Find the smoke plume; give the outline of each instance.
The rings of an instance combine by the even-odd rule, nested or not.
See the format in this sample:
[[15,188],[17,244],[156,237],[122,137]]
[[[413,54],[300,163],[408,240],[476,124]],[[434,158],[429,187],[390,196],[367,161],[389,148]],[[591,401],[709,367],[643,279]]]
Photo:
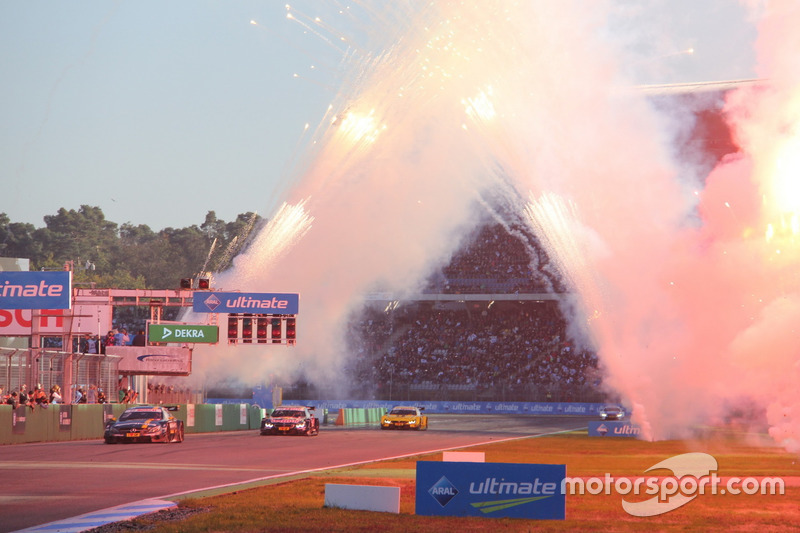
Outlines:
[[770,83],[730,93],[725,111],[742,152],[721,162],[708,176],[676,155],[673,141],[689,128],[684,116],[654,105],[631,76],[642,57],[630,46],[636,39],[609,30],[608,21],[616,5],[603,2],[519,2],[484,0],[472,2],[392,2],[353,16],[361,41],[352,44],[342,63],[338,94],[311,141],[282,208],[231,270],[217,277],[218,289],[300,293],[297,346],[264,349],[218,348],[197,363],[206,374],[235,371],[255,379],[304,377],[318,383],[339,383],[347,360],[347,321],[372,291],[388,292],[398,298],[418,292],[429,273],[447,262],[465,236],[481,221],[482,197],[491,194],[527,200],[530,223],[580,300],[573,325],[598,352],[610,392],[620,395],[650,438],[679,437],[696,423],[720,421],[727,407],[744,399],[765,406],[774,438],[792,450],[798,448],[798,342],[793,332],[800,306],[796,237],[798,192],[790,189],[797,173],[798,73],[798,9],[793,2],[771,2],[763,12],[758,44],[759,75]]

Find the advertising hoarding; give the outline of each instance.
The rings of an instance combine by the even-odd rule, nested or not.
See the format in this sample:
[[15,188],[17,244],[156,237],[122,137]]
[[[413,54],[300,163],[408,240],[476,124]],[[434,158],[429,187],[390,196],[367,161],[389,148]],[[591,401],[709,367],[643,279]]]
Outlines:
[[588,421],[588,436],[593,437],[617,437],[638,438],[641,434],[641,428],[638,426],[628,421]]
[[0,309],[12,310],[23,309],[71,309],[71,291],[72,271],[67,271],[44,272],[40,271],[27,272],[21,271],[0,271]]
[[291,315],[298,314],[299,306],[299,294],[269,293],[213,292],[202,291],[193,293],[193,311],[197,313],[240,313],[263,314]]
[[[485,414],[543,415],[576,416],[596,415],[605,404],[599,403],[541,402],[506,402],[484,401],[418,401],[413,404],[423,409],[428,413]],[[383,408],[390,409],[396,405],[398,401],[370,400],[338,400],[304,399],[297,402],[307,405],[316,405],[318,409],[337,410],[343,408]]]
[[191,371],[191,357],[192,353],[190,348],[165,346],[108,346],[105,354],[119,357],[118,371],[122,373],[160,375],[189,375]]
[[33,310],[25,309],[10,310],[0,309],[0,336],[30,336],[32,332],[32,321],[35,313],[38,321],[38,333],[45,335],[62,335],[71,333],[75,335],[91,334],[103,336],[111,328],[112,318],[112,307],[84,301],[75,303],[72,310],[52,309]]
[[148,331],[148,339],[150,342],[177,343],[209,343],[213,344],[218,342],[218,326],[210,325],[191,325],[161,324],[150,324]]
[[565,519],[566,496],[562,492],[562,484],[566,477],[566,466],[549,464],[451,462],[418,461],[416,472],[416,514],[431,516],[477,516],[498,518],[553,519]]

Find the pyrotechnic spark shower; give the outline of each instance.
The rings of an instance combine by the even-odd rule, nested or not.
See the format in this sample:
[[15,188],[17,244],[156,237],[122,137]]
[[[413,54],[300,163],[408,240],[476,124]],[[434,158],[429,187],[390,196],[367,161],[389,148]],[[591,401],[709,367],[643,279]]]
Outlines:
[[[299,342],[291,357],[274,357],[266,369],[332,382],[348,357],[342,337],[346,318],[375,286],[398,295],[415,292],[431,270],[450,260],[462,235],[480,222],[475,210],[484,191],[501,191],[512,205],[520,198],[532,198],[527,212],[537,233],[582,303],[581,319],[604,367],[607,386],[634,407],[634,416],[652,438],[681,435],[694,424],[717,420],[727,404],[746,398],[766,408],[775,438],[789,449],[798,448],[800,345],[790,333],[800,318],[800,287],[787,272],[800,269],[800,256],[794,243],[785,239],[778,264],[766,239],[751,237],[772,224],[772,243],[780,231],[768,195],[773,141],[794,128],[758,128],[758,119],[794,108],[776,95],[797,93],[795,80],[787,79],[765,94],[762,107],[751,108],[746,101],[760,99],[758,92],[744,92],[732,119],[741,121],[742,156],[725,162],[699,186],[672,157],[670,121],[653,107],[644,94],[625,89],[635,85],[622,74],[631,54],[605,28],[609,4],[599,3],[483,1],[378,4],[359,24],[357,13],[345,13],[359,27],[342,62],[340,91],[312,137],[287,202],[293,206],[303,201],[303,216],[314,218],[314,227],[300,225],[303,239],[259,239],[230,276],[277,290],[299,291],[303,298],[302,322],[313,324],[314,335]],[[762,46],[764,58],[788,49],[796,57],[792,31],[766,21]],[[315,18],[303,16],[300,26],[333,47],[332,22],[316,26]],[[774,10],[769,19],[787,21],[793,14]],[[725,205],[737,205],[735,218]]]

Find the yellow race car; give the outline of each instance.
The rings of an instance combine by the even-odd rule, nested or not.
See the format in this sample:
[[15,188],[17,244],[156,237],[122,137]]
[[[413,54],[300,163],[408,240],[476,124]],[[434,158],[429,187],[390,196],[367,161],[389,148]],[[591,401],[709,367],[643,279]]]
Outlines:
[[384,430],[389,429],[403,429],[428,430],[428,417],[421,413],[424,408],[420,408],[412,406],[396,406],[381,417],[380,427]]

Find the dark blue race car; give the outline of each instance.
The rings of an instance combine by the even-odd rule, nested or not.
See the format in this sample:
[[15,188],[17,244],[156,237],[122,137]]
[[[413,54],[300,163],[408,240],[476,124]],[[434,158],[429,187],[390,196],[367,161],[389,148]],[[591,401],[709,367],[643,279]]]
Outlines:
[[177,407],[170,407],[139,405],[128,409],[121,414],[118,420],[113,418],[107,423],[104,433],[105,443],[110,444],[126,442],[184,442],[184,422],[174,417],[170,411],[177,410]]

